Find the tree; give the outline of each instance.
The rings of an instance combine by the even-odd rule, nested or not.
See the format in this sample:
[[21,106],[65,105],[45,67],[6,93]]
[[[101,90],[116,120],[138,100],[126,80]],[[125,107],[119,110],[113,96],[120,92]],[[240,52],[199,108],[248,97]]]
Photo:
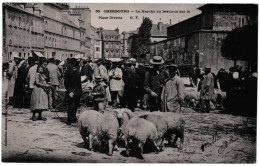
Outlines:
[[131,49],[131,53],[133,57],[137,59],[141,58],[142,59],[146,57],[147,56],[145,55],[150,53],[150,47],[151,39],[150,41],[151,33],[150,33],[152,26],[152,21],[148,18],[144,18],[144,19],[140,27],[139,28],[138,34],[136,34],[132,36]]
[[230,32],[223,41],[221,48],[222,56],[228,59],[234,60],[234,65],[236,65],[236,61],[239,60],[245,60],[249,62],[249,67],[253,62],[257,62],[257,50],[258,46],[257,41],[258,34],[257,32],[258,28],[257,24],[252,24],[254,25],[248,25],[241,28],[237,28]]
[[139,37],[139,35],[137,34],[135,34],[130,37],[132,38],[131,45],[131,53],[133,58],[137,59],[138,52],[137,54],[137,52],[139,43],[138,45]]

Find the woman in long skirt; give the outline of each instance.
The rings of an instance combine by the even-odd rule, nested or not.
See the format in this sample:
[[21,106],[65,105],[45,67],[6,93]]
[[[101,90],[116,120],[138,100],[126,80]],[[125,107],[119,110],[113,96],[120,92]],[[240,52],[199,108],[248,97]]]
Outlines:
[[32,120],[35,121],[37,120],[35,116],[37,112],[38,114],[39,112],[38,120],[42,120],[46,121],[47,119],[42,117],[42,111],[46,111],[48,108],[48,99],[47,92],[49,88],[49,84],[46,83],[46,78],[44,74],[43,73],[43,67],[41,66],[40,65],[37,69],[35,87],[33,90],[31,97],[30,106],[31,104],[31,109],[33,114],[32,116]]

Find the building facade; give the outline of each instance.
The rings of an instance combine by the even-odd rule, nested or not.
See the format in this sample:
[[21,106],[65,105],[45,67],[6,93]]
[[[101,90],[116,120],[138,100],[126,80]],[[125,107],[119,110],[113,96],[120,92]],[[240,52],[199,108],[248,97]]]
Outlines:
[[[257,11],[257,6],[253,5],[221,4],[208,4],[210,5],[205,5],[199,8],[203,13],[193,17],[171,26],[167,28],[167,39],[159,42],[152,43],[150,48],[150,52],[152,56],[156,55],[160,55],[167,59],[172,59],[175,64],[190,64],[195,65],[199,67],[211,67],[213,72],[217,72],[221,68],[227,69],[232,66],[234,66],[234,61],[224,58],[221,53],[222,40],[226,37],[229,32],[238,27],[242,27],[246,25],[255,20]],[[237,63],[245,67],[246,68],[246,61],[238,61]]]
[[119,30],[117,27],[115,30],[103,30],[101,31],[102,35],[102,44],[103,58],[111,59],[112,58],[121,58],[121,41],[120,37]]
[[73,20],[72,16],[71,18],[67,10],[63,10],[63,9],[60,5],[49,3],[43,3],[42,5],[43,9],[43,13],[42,17],[44,18],[44,22],[45,42],[45,52],[44,54],[46,58],[53,58],[57,59],[64,60],[67,58],[73,57],[76,55],[81,53],[81,49],[80,45],[81,43],[79,21],[75,20]]
[[131,48],[130,45],[131,39],[128,38],[130,37],[135,33],[131,32],[124,32],[126,31],[122,32],[121,37],[121,54],[122,58],[128,58],[132,57],[130,55],[131,50],[129,49]]
[[26,6],[26,4],[8,4],[4,3],[3,6],[3,54],[2,58],[3,62],[6,62],[13,59],[12,54],[16,54],[22,58],[26,59],[31,56],[33,51],[44,53],[44,30],[43,28],[44,20],[41,16],[41,10],[32,8],[31,5]]
[[[29,57],[35,55],[49,58],[53,58],[62,60],[79,54],[83,54],[83,57],[87,55],[85,52],[86,29],[90,23],[86,25],[85,20],[90,22],[90,19],[85,18],[90,15],[88,13],[80,18],[71,15],[71,10],[67,7],[66,9],[62,4],[48,3],[4,3],[3,6],[3,62],[5,62],[12,59],[12,54],[16,54],[23,58],[27,59]],[[91,12],[89,9],[87,13]]]
[[158,22],[158,24],[152,24],[151,30],[150,34],[151,32],[151,42],[157,42],[167,39],[167,28],[171,25],[169,24],[163,24],[163,22]]
[[102,57],[102,44],[101,33],[101,29],[99,28],[95,28],[94,39],[94,59],[101,59]]

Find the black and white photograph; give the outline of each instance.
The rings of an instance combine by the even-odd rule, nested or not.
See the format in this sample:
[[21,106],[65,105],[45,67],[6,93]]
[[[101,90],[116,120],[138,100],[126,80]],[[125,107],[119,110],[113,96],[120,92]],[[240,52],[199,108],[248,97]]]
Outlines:
[[173,2],[165,3],[115,3],[61,2],[57,3],[33,2],[2,2],[2,50],[2,78],[1,159],[2,163],[151,163],[188,164],[192,163],[221,164],[234,164],[238,163],[257,164],[257,98],[258,62],[258,3],[177,3]]

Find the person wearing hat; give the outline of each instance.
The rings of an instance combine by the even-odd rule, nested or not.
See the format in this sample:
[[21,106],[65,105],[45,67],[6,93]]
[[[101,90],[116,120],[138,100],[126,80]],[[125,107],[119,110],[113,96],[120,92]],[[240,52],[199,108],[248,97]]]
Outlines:
[[164,62],[164,61],[161,56],[155,56],[150,60],[150,64],[153,66],[151,70],[147,71],[145,75],[144,85],[144,89],[145,89],[149,96],[148,102],[149,102],[150,111],[157,111],[161,110],[161,95],[163,82],[166,78],[161,74],[159,68]]
[[136,63],[135,59],[131,58],[133,59],[126,65],[126,68],[124,74],[124,82],[125,84],[124,89],[124,93],[123,95],[125,104],[133,113],[137,104],[137,76],[135,67]]
[[122,81],[123,74],[121,69],[118,63],[114,63],[111,70],[109,71],[110,85],[111,101],[114,106],[118,105],[117,104],[117,97],[120,98],[120,94],[119,94],[123,89],[123,79]]
[[200,95],[201,99],[201,108],[203,112],[209,112],[210,110],[210,99],[211,101],[214,97],[214,79],[212,74],[211,73],[211,68],[207,67],[205,67],[205,76],[202,82],[201,87]]
[[95,85],[93,89],[92,95],[93,95],[94,106],[94,110],[96,110],[101,113],[104,113],[104,103],[106,98],[105,97],[106,93],[104,85],[102,83],[102,79],[101,75],[97,75],[96,77],[95,75]]
[[168,78],[163,89],[161,97],[163,102],[163,112],[170,112],[181,113],[181,103],[183,102],[184,98],[184,83],[182,79],[177,75],[177,66],[173,65],[168,65],[166,68],[166,70],[169,74],[169,80]]
[[9,66],[7,74],[8,82],[8,91],[7,89],[9,100],[9,104],[13,104],[14,100],[13,102],[14,92],[15,84],[17,77],[18,66],[20,62],[21,61],[19,56],[17,55],[15,55],[13,56],[14,60],[13,61]]
[[79,74],[78,68],[79,66],[77,60],[74,58],[72,58],[68,60],[68,63],[69,65],[64,75],[64,83],[66,91],[66,95],[68,99],[68,106],[69,106],[68,110],[68,114],[67,125],[71,125],[71,123],[75,123],[77,121],[76,116],[77,109],[79,105],[80,101],[80,97],[82,92],[81,79],[80,72]]

